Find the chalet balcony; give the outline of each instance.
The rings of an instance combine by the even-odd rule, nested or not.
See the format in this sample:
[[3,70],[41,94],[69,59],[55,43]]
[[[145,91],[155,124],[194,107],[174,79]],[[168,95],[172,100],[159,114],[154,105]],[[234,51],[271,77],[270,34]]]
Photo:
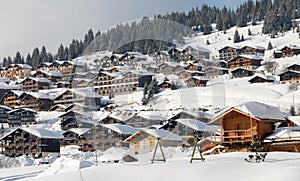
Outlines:
[[13,147],[17,145],[17,143],[9,143],[9,147]]
[[[254,134],[254,130],[252,133],[252,131],[248,129],[249,130],[236,130],[222,131],[222,134],[220,142],[225,144],[227,143],[231,144],[238,143],[242,143],[251,142]],[[215,135],[214,140],[217,140],[217,137],[220,137]]]
[[18,142],[20,143],[16,143],[16,146],[24,146],[24,142]]

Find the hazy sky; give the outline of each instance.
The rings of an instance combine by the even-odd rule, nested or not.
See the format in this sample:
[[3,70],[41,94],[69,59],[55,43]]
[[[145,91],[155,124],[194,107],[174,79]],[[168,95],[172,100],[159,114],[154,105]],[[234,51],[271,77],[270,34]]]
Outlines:
[[153,17],[154,14],[164,14],[173,11],[188,11],[193,7],[200,6],[204,3],[222,7],[225,5],[235,9],[238,4],[246,0],[1,0],[0,5],[0,62],[6,56],[14,56],[17,50],[26,57],[27,53],[32,51],[35,47],[39,47],[44,46],[55,54],[60,43],[67,45],[74,38],[81,39],[88,29],[92,28],[95,32],[99,30],[103,31],[119,23],[141,18],[145,16]]

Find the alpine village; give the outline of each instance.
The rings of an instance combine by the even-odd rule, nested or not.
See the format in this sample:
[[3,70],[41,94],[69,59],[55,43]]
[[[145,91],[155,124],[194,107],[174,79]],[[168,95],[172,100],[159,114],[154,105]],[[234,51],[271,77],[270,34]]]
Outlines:
[[[157,147],[166,147],[199,148],[202,155],[217,154],[228,152],[247,152],[255,140],[261,144],[264,152],[280,151],[285,152],[300,152],[300,101],[299,97],[300,65],[300,27],[298,23],[300,5],[298,1],[264,0],[254,2],[250,0],[239,6],[237,10],[221,9],[204,5],[200,8],[192,9],[188,14],[175,12],[165,15],[156,15],[153,20],[145,17],[139,22],[123,25],[118,25],[107,32],[98,32],[94,34],[92,30],[88,31],[83,40],[73,40],[69,46],[60,45],[57,55],[53,55],[44,48],[37,48],[25,58],[18,51],[15,57],[4,57],[0,72],[0,154],[14,158],[25,155],[34,158],[46,158],[53,154],[60,154],[61,149],[70,146],[74,147],[81,152],[94,152],[98,150],[104,151],[114,147],[129,148],[130,154],[123,160],[134,161],[136,155],[145,154],[156,151]],[[120,46],[122,40],[107,44],[108,39],[136,28],[146,33],[152,25],[155,30],[158,19],[178,21],[191,29],[194,33],[182,33],[182,37],[174,41],[179,32],[175,32],[169,44],[160,40],[156,41],[136,36],[139,40],[134,42],[130,40]],[[160,24],[161,31],[169,35],[165,28],[172,27],[169,23],[165,26]]]

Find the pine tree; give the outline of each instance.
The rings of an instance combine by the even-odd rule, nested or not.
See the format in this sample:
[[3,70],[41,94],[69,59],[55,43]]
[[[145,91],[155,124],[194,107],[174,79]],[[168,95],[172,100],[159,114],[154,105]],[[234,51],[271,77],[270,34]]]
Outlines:
[[148,90],[149,86],[148,88],[147,81],[144,86],[143,95],[142,101],[142,105],[147,105],[149,101],[147,94],[148,94]]
[[210,43],[208,39],[207,38],[206,45],[210,45]]
[[241,41],[244,41],[244,36],[242,35],[241,37]]
[[32,67],[34,68],[38,66],[40,61],[39,58],[40,60],[40,53],[38,48],[36,48],[33,50],[32,57]]
[[9,56],[8,55],[7,62],[7,66],[11,65],[12,64],[13,64],[12,58]]
[[248,30],[248,35],[251,36],[252,34],[251,30],[250,29],[249,27]]
[[30,53],[28,53],[26,59],[26,64],[27,64],[31,66],[32,66],[32,59]]
[[8,61],[6,57],[4,57],[2,63],[2,64],[3,67],[7,67],[8,65]]
[[13,62],[15,64],[21,64],[25,62],[22,61],[22,57],[19,51],[16,53],[16,55]]
[[267,50],[269,50],[273,49],[272,43],[269,41],[267,48]]
[[57,60],[65,60],[66,55],[65,54],[64,48],[62,44],[61,43],[58,49],[57,56]]
[[240,36],[237,30],[236,30],[233,38],[233,42],[236,43],[240,42]]
[[247,157],[249,158],[244,160],[246,161],[249,162],[256,161],[254,162],[258,163],[262,161],[265,161],[265,159],[267,155],[267,153],[260,153],[258,152],[264,151],[264,146],[263,148],[262,143],[257,135],[254,135],[252,139],[252,143],[251,141],[249,148],[248,146],[248,151],[255,152],[255,155],[252,155],[252,154]]

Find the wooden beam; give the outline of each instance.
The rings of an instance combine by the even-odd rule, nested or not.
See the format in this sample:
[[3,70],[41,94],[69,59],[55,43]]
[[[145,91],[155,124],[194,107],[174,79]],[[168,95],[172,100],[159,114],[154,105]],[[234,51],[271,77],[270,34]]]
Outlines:
[[[152,165],[154,161],[161,161],[166,162],[166,159],[163,152],[162,148],[160,144],[160,138],[157,138],[157,142],[155,148],[152,160],[151,161]],[[157,150],[158,146],[159,147],[162,155],[162,159],[155,159],[156,154]]]
[[[195,142],[193,151],[191,157],[190,163],[192,163],[193,160],[200,160],[204,161],[205,160],[202,155],[202,153],[198,144],[198,136],[195,136],[194,138],[194,142]],[[198,158],[194,157],[196,149],[197,148],[200,155],[200,157]]]

